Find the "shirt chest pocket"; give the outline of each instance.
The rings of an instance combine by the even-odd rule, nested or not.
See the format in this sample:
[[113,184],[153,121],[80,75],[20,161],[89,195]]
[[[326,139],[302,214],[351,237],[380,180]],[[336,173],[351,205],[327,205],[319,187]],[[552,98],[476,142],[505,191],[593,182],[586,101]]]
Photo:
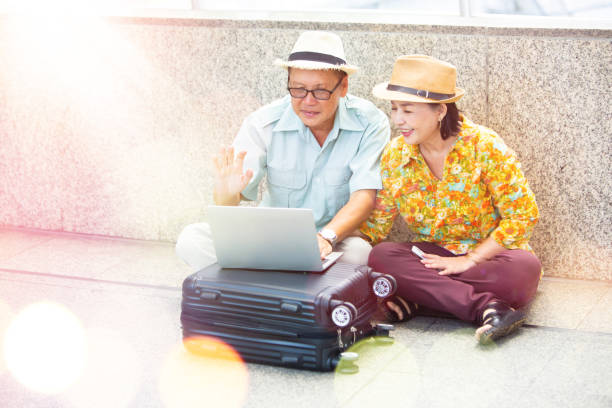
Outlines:
[[302,203],[306,182],[306,172],[301,170],[287,169],[283,169],[272,167],[268,167],[267,179],[268,183],[268,188],[272,206],[281,207],[300,207]]
[[350,195],[350,188],[349,183],[352,173],[349,168],[332,168],[327,169],[323,177],[325,185],[325,192],[328,215],[332,217],[348,202]]

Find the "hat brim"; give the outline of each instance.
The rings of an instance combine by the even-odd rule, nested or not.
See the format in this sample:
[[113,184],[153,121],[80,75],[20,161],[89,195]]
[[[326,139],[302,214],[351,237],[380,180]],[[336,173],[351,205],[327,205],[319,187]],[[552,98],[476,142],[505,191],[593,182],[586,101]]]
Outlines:
[[274,60],[274,65],[282,67],[286,69],[290,67],[293,68],[309,70],[339,70],[344,71],[347,75],[351,75],[358,71],[358,67],[351,65],[346,64],[342,65],[336,65],[322,62],[306,60],[300,60],[286,61],[279,59]]
[[375,97],[386,100],[411,102],[422,103],[451,103],[460,99],[466,92],[461,88],[455,88],[454,96],[452,98],[441,100],[432,99],[397,91],[391,91],[387,89],[388,82],[378,84],[374,87],[372,92]]

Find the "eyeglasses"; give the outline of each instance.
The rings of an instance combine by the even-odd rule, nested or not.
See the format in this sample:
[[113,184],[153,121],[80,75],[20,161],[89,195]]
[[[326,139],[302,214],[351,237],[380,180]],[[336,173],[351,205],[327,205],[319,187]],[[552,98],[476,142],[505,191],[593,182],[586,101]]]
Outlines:
[[308,93],[312,93],[313,97],[318,100],[329,100],[334,91],[336,90],[344,78],[341,78],[337,84],[336,84],[332,90],[320,89],[309,90],[304,88],[297,88],[287,87],[291,97],[296,98],[302,99],[306,97]]

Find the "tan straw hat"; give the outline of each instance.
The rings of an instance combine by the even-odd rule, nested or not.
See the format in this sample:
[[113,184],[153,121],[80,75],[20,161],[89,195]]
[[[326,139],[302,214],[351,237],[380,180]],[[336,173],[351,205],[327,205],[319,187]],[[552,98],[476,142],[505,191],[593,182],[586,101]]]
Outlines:
[[395,62],[390,81],[376,85],[373,90],[373,95],[381,99],[390,100],[427,103],[449,103],[457,101],[465,94],[464,90],[456,87],[456,68],[449,63],[424,55],[408,55],[398,57]]
[[302,69],[313,70],[333,69],[345,71],[349,76],[357,71],[358,67],[346,63],[344,51],[342,42],[339,36],[331,32],[317,31],[306,31],[301,34],[297,40],[287,61],[279,59],[275,60],[274,64],[286,68],[290,67]]

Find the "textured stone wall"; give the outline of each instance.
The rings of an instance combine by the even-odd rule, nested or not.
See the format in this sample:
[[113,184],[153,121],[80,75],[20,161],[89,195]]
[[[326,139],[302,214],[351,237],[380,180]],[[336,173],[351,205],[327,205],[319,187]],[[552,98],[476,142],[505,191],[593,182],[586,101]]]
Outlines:
[[[0,24],[0,224],[154,240],[174,240],[184,225],[206,218],[206,205],[211,202],[210,158],[220,145],[230,143],[247,113],[285,93],[286,73],[271,64],[276,57],[286,57],[302,29],[335,30],[343,39],[348,60],[362,69],[350,82],[350,92],[369,99],[372,86],[388,79],[395,56],[403,54],[429,54],[457,65],[460,85],[468,92],[458,105],[472,120],[495,129],[518,154],[538,201],[542,218],[531,241],[549,276],[611,280],[612,167],[611,96],[612,60],[612,30],[580,30],[277,22],[119,18],[70,21],[2,17]],[[397,225],[392,239],[401,239],[406,232]],[[375,101],[387,112],[388,105]]]

